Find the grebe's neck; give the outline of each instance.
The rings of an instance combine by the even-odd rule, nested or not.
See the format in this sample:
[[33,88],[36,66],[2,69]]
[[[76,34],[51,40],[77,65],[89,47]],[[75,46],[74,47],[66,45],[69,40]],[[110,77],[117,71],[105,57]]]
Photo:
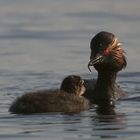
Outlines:
[[116,95],[115,91],[116,87],[115,83],[116,79],[116,77],[117,73],[115,72],[111,72],[105,71],[107,72],[98,72],[98,77],[97,82],[95,87],[94,92],[95,103],[100,104],[104,103],[105,102],[114,102],[116,99],[117,98]]
[[98,72],[97,86],[99,86],[103,88],[102,91],[104,89],[105,90],[106,89],[114,86],[116,79],[116,77],[117,73],[115,72]]

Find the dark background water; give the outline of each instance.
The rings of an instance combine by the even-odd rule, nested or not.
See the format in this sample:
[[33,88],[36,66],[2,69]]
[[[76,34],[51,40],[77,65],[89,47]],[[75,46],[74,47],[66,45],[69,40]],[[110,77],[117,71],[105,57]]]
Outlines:
[[123,47],[127,54],[128,65],[126,69],[119,73],[118,82],[124,90],[128,92],[128,97],[138,97],[140,92],[140,68],[139,61],[140,47],[139,49],[140,41],[140,7],[139,9],[140,1],[138,0],[103,0],[32,0],[0,0],[0,92],[0,139],[27,139],[72,140],[83,140],[111,138],[116,140],[129,139],[140,139],[140,107],[139,100],[122,101],[118,101],[115,110],[117,115],[99,115],[94,108],[88,111],[73,115],[64,115],[55,113],[32,115],[14,115],[9,113],[8,109],[13,100],[18,96],[27,91],[42,89],[58,88],[62,80],[66,75],[75,74],[79,74],[84,78],[91,78],[96,77],[97,73],[95,71],[91,74],[86,67],[89,60],[90,52],[89,44],[92,37],[100,31],[105,30],[114,33],[119,39],[123,43]]

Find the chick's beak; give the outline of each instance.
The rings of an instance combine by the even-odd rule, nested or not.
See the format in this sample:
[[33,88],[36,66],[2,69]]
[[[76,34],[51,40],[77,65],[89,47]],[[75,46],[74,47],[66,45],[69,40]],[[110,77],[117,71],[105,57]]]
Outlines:
[[92,56],[88,64],[88,68],[90,72],[92,72],[90,68],[90,66],[94,66],[94,65],[102,62],[104,58],[103,59],[103,55],[99,54],[101,55],[98,55],[92,58]]

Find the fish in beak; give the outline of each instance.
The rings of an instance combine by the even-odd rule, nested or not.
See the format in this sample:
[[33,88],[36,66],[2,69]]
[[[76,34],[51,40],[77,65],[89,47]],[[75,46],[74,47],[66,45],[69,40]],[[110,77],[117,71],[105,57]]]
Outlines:
[[93,66],[98,63],[101,63],[104,59],[103,55],[99,55],[95,57],[90,59],[89,63],[88,64],[88,68],[90,72],[92,72],[90,68],[90,66]]

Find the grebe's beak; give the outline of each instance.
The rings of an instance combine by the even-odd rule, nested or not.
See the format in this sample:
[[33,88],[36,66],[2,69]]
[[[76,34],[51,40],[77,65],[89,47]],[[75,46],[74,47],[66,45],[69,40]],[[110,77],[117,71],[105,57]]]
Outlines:
[[90,59],[89,63],[88,64],[88,68],[90,72],[92,72],[90,68],[90,66],[94,66],[94,65],[103,61],[103,56],[101,55],[99,55],[95,57]]

